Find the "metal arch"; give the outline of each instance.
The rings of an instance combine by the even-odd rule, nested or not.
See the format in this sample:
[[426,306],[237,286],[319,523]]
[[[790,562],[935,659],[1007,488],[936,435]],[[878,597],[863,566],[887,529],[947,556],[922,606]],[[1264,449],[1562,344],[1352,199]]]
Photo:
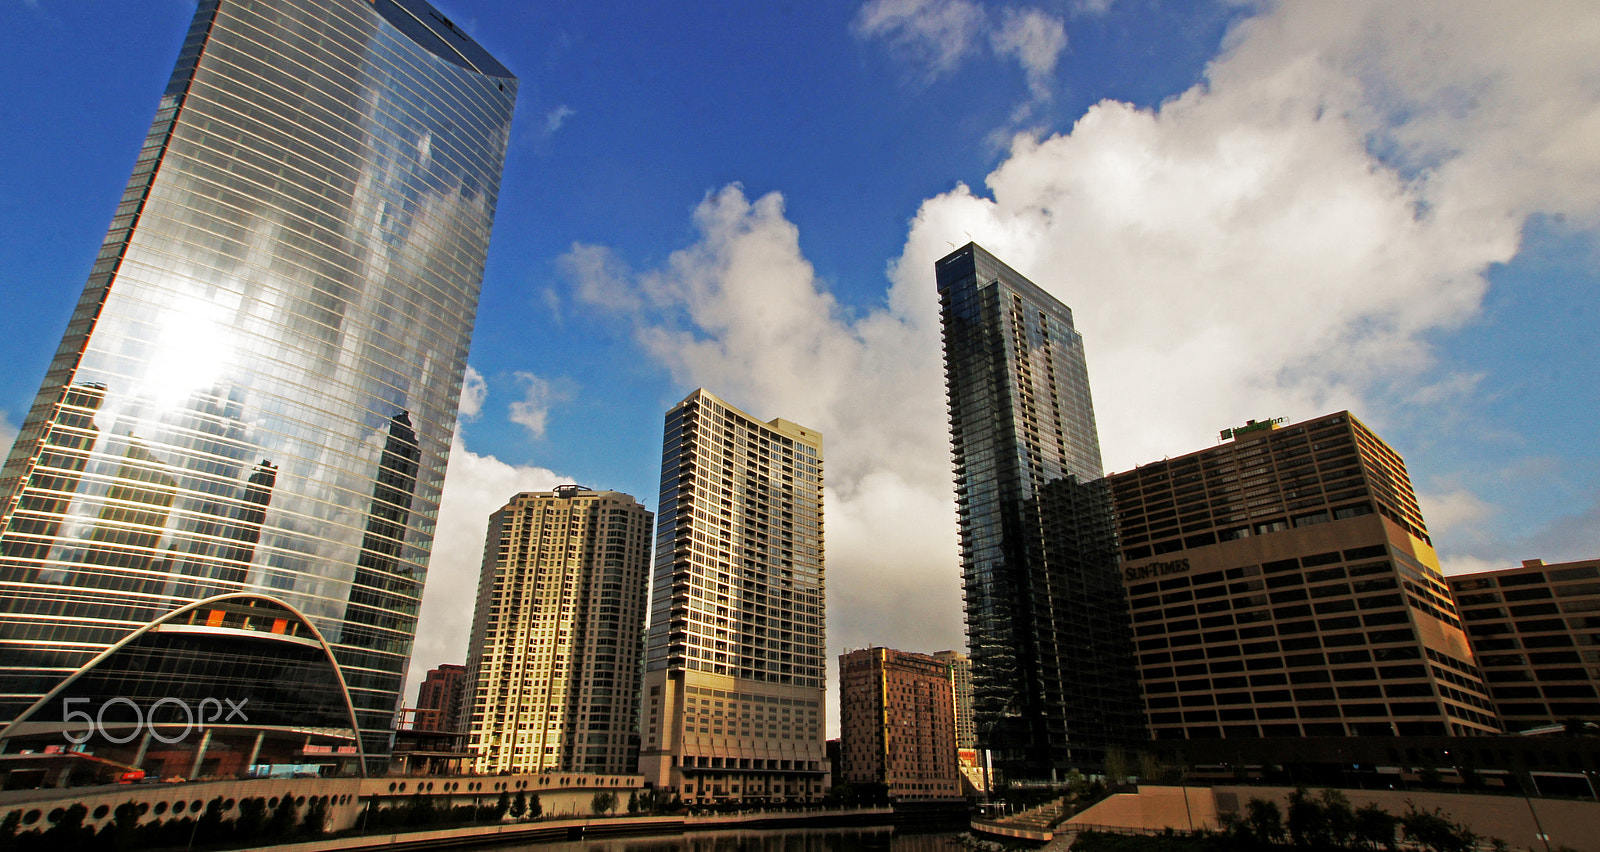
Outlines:
[[0,730],[0,742],[7,738],[12,727],[25,721],[57,695],[109,657],[134,640],[183,614],[207,605],[230,600],[262,600],[284,608],[309,629],[332,666],[344,701],[355,741],[362,778],[368,778],[367,758],[353,705],[341,667],[321,632],[307,616],[291,604],[269,595],[249,592],[235,592],[215,596],[186,604],[153,620],[124,637],[83,665]]

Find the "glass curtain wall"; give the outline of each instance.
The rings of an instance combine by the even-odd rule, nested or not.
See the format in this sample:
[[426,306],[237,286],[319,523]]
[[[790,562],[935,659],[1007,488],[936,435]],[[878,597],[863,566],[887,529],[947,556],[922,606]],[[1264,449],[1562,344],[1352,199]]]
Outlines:
[[516,78],[436,11],[415,0],[282,0],[271,2],[201,2],[90,277],[0,480],[0,722],[10,720],[100,651],[145,623],[190,601],[229,592],[258,591],[304,611],[333,646],[351,692],[368,754],[382,760],[409,658],[490,233],[516,91]]

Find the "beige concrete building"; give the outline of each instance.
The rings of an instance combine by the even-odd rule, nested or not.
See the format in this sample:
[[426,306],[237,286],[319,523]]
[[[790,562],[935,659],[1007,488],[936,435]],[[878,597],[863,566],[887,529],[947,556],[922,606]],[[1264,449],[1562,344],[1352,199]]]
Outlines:
[[1600,559],[1548,565],[1535,558],[1516,568],[1454,576],[1449,582],[1501,719],[1512,732],[1575,720],[1600,723],[1600,601]]
[[810,801],[821,798],[829,775],[824,743],[824,597],[822,437],[816,431],[782,419],[763,422],[700,389],[672,408],[666,416],[659,518],[647,650],[640,771],[652,787],[677,792],[689,803]]
[[1500,725],[1441,572],[1401,457],[1346,411],[1283,427],[1270,421],[1225,431],[1218,446],[1110,476],[1147,720],[1154,738],[1466,735],[1496,732]]
[[953,691],[957,749],[970,751],[978,746],[973,718],[973,687],[971,661],[966,654],[953,650],[937,651],[932,657],[949,666]]
[[961,773],[966,779],[971,789],[980,792],[987,792],[995,779],[985,760],[985,755],[979,752],[973,710],[973,677],[970,657],[959,651],[948,650],[936,652],[933,656],[950,667],[954,698],[958,765]]
[[477,754],[476,770],[481,773],[560,772],[630,773],[635,769],[640,660],[644,621],[652,514],[628,494],[563,486],[553,492],[521,493],[491,516],[468,655],[468,682],[473,684],[469,748]]
[[957,760],[956,707],[951,666],[937,657],[882,648],[866,648],[840,655],[840,742],[841,778],[848,783],[880,783],[886,785],[890,798],[897,801],[953,799],[962,796],[961,775]]

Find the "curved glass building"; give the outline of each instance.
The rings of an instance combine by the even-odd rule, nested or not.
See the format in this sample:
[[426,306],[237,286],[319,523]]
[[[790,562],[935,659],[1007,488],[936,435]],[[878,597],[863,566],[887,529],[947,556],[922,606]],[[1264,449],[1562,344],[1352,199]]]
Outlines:
[[[62,716],[62,708],[34,706],[127,636],[196,601],[248,592],[263,608],[281,604],[304,617],[331,649],[368,759],[383,760],[411,648],[517,90],[515,77],[449,21],[419,0],[202,0],[87,285],[0,478],[0,724]],[[307,705],[329,706],[326,677],[307,687]],[[21,725],[0,731],[0,754],[14,749]],[[132,701],[160,700],[146,683]],[[172,696],[196,697],[174,682]]]

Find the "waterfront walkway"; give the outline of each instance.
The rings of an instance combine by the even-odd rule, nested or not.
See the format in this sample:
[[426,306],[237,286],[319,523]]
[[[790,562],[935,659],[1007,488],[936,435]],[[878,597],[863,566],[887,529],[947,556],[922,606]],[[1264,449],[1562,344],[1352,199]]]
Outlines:
[[755,811],[727,814],[554,819],[533,821],[445,828],[397,833],[391,832],[328,838],[271,847],[276,852],[318,852],[325,849],[341,852],[376,849],[405,850],[560,841],[631,835],[674,835],[692,832],[731,829],[758,829],[784,827],[826,827],[886,824],[893,815],[892,807],[796,811]]

